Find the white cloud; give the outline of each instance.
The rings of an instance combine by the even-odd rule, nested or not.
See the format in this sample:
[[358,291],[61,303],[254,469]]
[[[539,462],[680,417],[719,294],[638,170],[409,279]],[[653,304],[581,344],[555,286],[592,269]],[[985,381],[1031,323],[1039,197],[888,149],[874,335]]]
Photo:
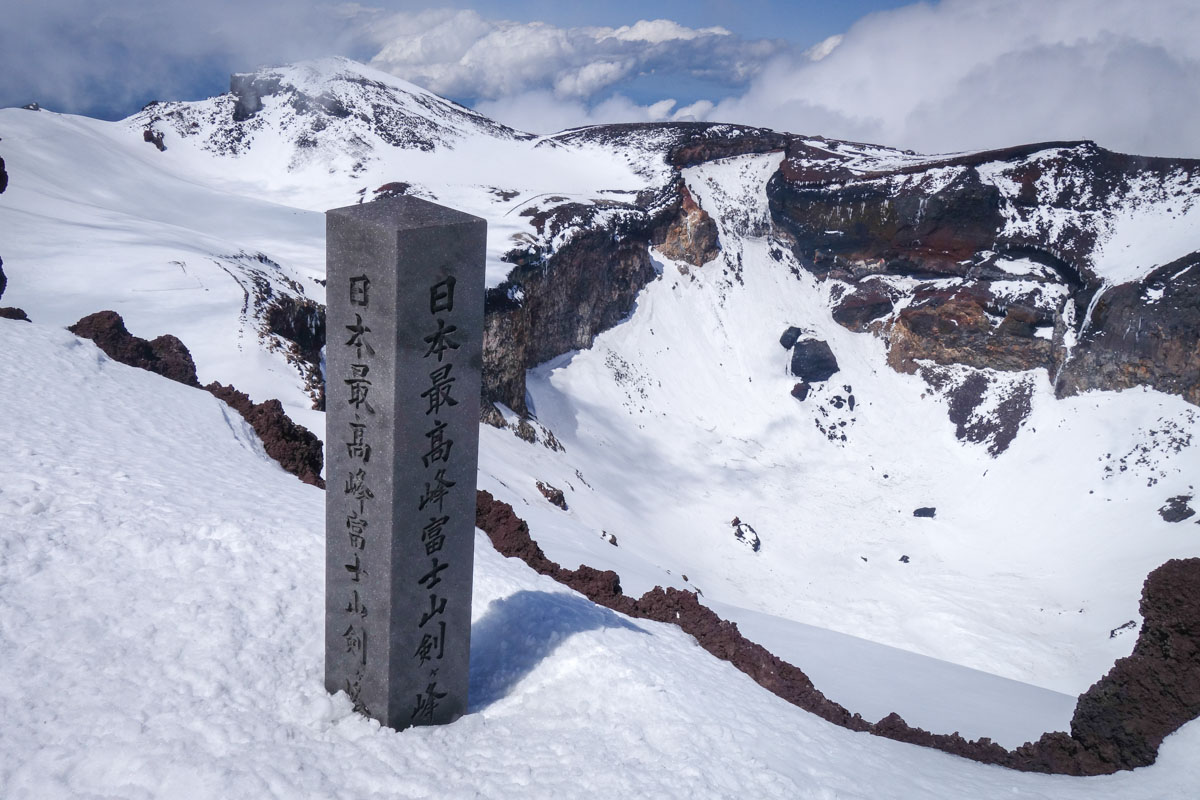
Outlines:
[[746,94],[720,102],[708,118],[770,126],[791,131],[872,141],[930,152],[1001,146],[1039,140],[1091,138],[1112,149],[1151,155],[1200,156],[1200,6],[1190,0],[946,0],[938,5],[919,4],[864,17],[838,40],[800,56],[779,58],[755,79]]
[[630,26],[561,28],[539,22],[523,23],[483,19],[477,12],[444,10],[397,14],[382,18],[376,12],[365,12],[363,29],[379,46],[371,64],[444,95],[494,100],[550,90],[561,100],[582,100],[592,106],[619,83],[650,73],[693,77],[733,88],[744,86],[771,57],[790,48],[785,42],[763,40],[745,41],[722,28],[689,28],[669,20],[641,20]]

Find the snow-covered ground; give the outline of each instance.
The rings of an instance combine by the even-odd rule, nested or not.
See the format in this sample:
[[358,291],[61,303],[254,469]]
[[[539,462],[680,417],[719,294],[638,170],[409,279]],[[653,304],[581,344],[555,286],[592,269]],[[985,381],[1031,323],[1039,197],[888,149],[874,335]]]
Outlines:
[[[321,495],[271,464],[241,420],[207,395],[113,363],[60,329],[88,313],[112,307],[138,336],[178,335],[195,355],[201,381],[232,382],[258,400],[279,396],[294,419],[323,434],[323,422],[282,353],[265,348],[248,305],[255,278],[323,300],[324,209],[353,203],[387,181],[410,181],[417,193],[489,219],[488,284],[504,279],[503,252],[537,236],[523,210],[576,200],[624,198],[665,181],[666,167],[638,149],[491,132],[442,109],[447,144],[425,151],[369,140],[362,165],[345,167],[332,130],[300,163],[292,140],[279,140],[291,112],[268,97],[257,139],[241,155],[217,154],[163,123],[166,153],[141,140],[142,118],[114,124],[42,112],[0,109],[0,150],[12,179],[0,202],[0,251],[10,282],[2,303],[26,308],[37,325],[0,322],[0,430],[11,454],[0,471],[0,797],[545,796],[609,790],[620,796],[909,797],[1178,797],[1196,782],[1200,731],[1194,723],[1166,741],[1158,766],[1096,781],[1024,776],[836,729],[781,702],[671,629],[601,611],[478,542],[473,713],[450,728],[394,734],[357,718],[321,689]],[[754,639],[808,672],[825,694],[873,720],[894,709],[913,725],[1016,745],[1069,722],[1073,699],[1131,649],[1143,577],[1167,558],[1200,554],[1193,524],[1167,524],[1155,512],[1169,496],[1191,493],[1200,467],[1196,408],[1159,392],[1094,393],[1056,401],[1043,372],[1014,376],[1032,385],[1032,416],[999,459],[956,439],[943,401],[921,380],[887,368],[883,341],[834,324],[825,291],[767,239],[763,187],[781,155],[734,158],[685,171],[692,194],[719,222],[725,253],[700,269],[666,260],[627,321],[600,336],[591,350],[567,354],[529,372],[529,406],[566,449],[559,452],[483,426],[479,484],[513,505],[553,560],[617,570],[631,595],[661,584],[692,589]],[[779,335],[793,324],[830,343],[842,370],[798,403]],[[1134,246],[1169,222],[1153,198],[1115,229],[1111,247]],[[1154,260],[1191,246],[1190,207],[1171,207],[1170,230]],[[921,160],[881,148],[830,144],[859,152],[864,162]],[[757,553],[734,537],[735,516],[758,531]],[[537,480],[566,491],[567,512],[544,501]],[[201,122],[220,102],[192,108]]]
[[264,455],[249,429],[210,395],[110,361],[92,345],[58,329],[0,319],[0,384],[4,389],[0,435],[7,444],[0,485],[0,783],[6,800],[113,798],[567,797],[598,794],[622,797],[934,798],[1157,798],[1186,796],[1200,779],[1200,726],[1194,722],[1166,740],[1156,766],[1091,780],[1020,774],[837,728],[768,694],[728,664],[716,661],[675,628],[602,610],[512,559],[503,559],[477,532],[470,713],[451,726],[393,732],[352,713],[347,698],[327,696],[322,685],[323,494],[284,473]]

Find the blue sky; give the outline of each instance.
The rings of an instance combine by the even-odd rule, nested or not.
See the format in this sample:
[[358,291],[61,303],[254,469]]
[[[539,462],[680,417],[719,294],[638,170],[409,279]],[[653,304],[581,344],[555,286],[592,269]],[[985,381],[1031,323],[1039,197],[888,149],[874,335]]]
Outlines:
[[[301,59],[335,54],[368,60],[374,55],[371,44],[334,12],[338,3],[270,0],[211,0],[203,3],[174,0],[43,0],[22,3],[5,13],[5,23],[0,30],[0,107],[36,102],[48,108],[112,119],[127,116],[152,99],[197,99],[226,90],[229,73]],[[600,3],[566,3],[553,0],[489,0],[451,4],[402,0],[367,0],[356,5],[388,12],[411,13],[429,9],[472,9],[485,19],[547,24],[560,28],[631,25],[639,20],[669,19],[689,28],[724,27],[740,39],[777,39],[801,49],[848,28],[856,19],[873,11],[904,5],[903,0],[792,0],[703,0],[655,2],[616,0]],[[740,85],[698,80],[683,69],[622,81],[626,94],[644,103],[672,94],[687,102],[700,98],[719,99]],[[466,91],[453,99],[470,102],[477,100]]]
[[893,0],[680,0],[575,4],[552,0],[482,0],[450,6],[419,0],[23,0],[6,10],[0,32],[0,107],[36,102],[53,110],[117,119],[156,99],[196,99],[224,92],[230,73],[329,55],[347,55],[468,105],[515,127],[540,133],[588,123],[677,119],[735,122],[940,152],[1054,139],[1091,139],[1122,152],[1200,157],[1200,4],[1193,0],[938,0],[910,3]]

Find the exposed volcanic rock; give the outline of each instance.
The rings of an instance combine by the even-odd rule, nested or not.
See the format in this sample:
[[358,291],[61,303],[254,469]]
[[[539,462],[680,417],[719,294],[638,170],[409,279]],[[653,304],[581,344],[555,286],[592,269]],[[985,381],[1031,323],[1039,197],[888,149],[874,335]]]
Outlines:
[[279,400],[273,399],[254,404],[246,394],[239,391],[233,386],[213,382],[202,388],[229,405],[246,419],[261,439],[267,454],[277,461],[284,470],[297,476],[301,481],[325,489],[325,483],[320,474],[323,464],[323,450],[321,440],[309,430],[291,420],[286,414]]
[[[0,194],[6,190],[8,183],[8,174],[5,169],[5,163],[2,157],[0,157]],[[7,285],[7,278],[3,270],[3,261],[0,257],[0,297],[2,297]]]
[[1037,321],[1037,314],[1024,307],[1013,307],[999,326],[994,329],[988,313],[990,298],[985,287],[917,290],[912,303],[895,316],[888,334],[888,363],[897,371],[911,373],[916,372],[918,360],[927,360],[941,365],[956,364],[1007,371],[1021,371],[1052,366],[1052,345],[1050,340],[1032,336],[1033,323]]
[[176,337],[167,333],[150,341],[129,334],[120,315],[112,311],[102,311],[87,316],[68,329],[78,336],[93,340],[100,349],[113,360],[152,372],[192,387],[202,388],[228,404],[249,422],[262,441],[266,452],[285,469],[307,483],[324,488],[324,482],[320,477],[323,461],[322,443],[316,435],[291,420],[284,411],[281,403],[276,398],[255,405],[246,394],[216,382],[200,387],[194,362],[186,346]]
[[562,490],[538,480],[536,486],[541,494],[545,497],[547,501],[564,511],[569,510]]
[[1136,276],[1137,264],[1118,264],[1106,247],[1123,219],[1140,218],[1155,226],[1194,206],[1200,182],[1200,161],[1136,157],[1110,152],[1090,142],[1054,142],[939,158],[855,143],[795,137],[768,188],[769,207],[778,237],[791,248],[803,268],[832,283],[830,296],[834,319],[852,331],[876,331],[890,342],[889,363],[899,371],[914,372],[919,362],[1007,371],[1048,369],[1060,397],[1088,390],[1150,386],[1200,404],[1200,253],[1187,254],[1128,283],[1112,286],[1106,269]]
[[815,383],[827,380],[839,370],[838,362],[827,342],[815,339],[800,339],[792,345],[792,355],[789,368],[792,375],[800,379],[804,383]]
[[661,236],[661,241],[656,242],[659,250],[669,258],[685,262],[698,267],[715,258],[721,252],[716,222],[698,205],[686,187],[680,186],[681,206],[679,216],[668,225]]
[[199,387],[195,365],[189,351],[179,339],[169,334],[162,335],[151,341],[134,336],[127,330],[121,316],[115,311],[108,310],[94,313],[81,319],[67,329],[78,336],[92,340],[107,355],[115,361],[147,370],[190,386]]
[[1200,714],[1200,559],[1174,559],[1152,571],[1145,581],[1140,606],[1143,623],[1132,656],[1118,660],[1110,672],[1081,696],[1071,723],[1071,736],[1107,770],[1130,769],[1154,763],[1161,740]]
[[288,360],[303,377],[315,410],[325,410],[325,391],[320,369],[321,351],[326,339],[324,306],[308,298],[290,294],[277,293],[273,295],[262,312],[267,333],[288,341]]
[[0,307],[0,318],[5,318],[20,321],[30,321],[28,315],[23,309],[15,307]]
[[1070,732],[1050,732],[1011,751],[985,737],[969,741],[958,734],[936,734],[911,726],[893,712],[873,724],[825,697],[803,671],[742,636],[736,624],[725,620],[700,603],[696,593],[658,586],[636,599],[623,594],[617,573],[583,566],[571,571],[550,560],[531,537],[527,524],[507,505],[481,489],[477,493],[476,522],[502,555],[519,558],[536,571],[581,592],[594,602],[630,616],[678,625],[712,655],[728,662],[781,698],[840,726],[1016,770],[1069,775],[1101,775],[1152,764],[1163,738],[1200,715],[1200,559],[1172,560],[1150,573],[1144,584],[1141,611],[1144,621],[1133,655],[1117,661],[1112,670],[1079,699]]
[[1179,495],[1169,499],[1158,511],[1161,518],[1167,522],[1180,522],[1189,519],[1195,515],[1195,510],[1191,508],[1190,503],[1192,499],[1192,495]]
[[1093,389],[1123,389],[1143,385],[1181,396],[1190,403],[1200,405],[1200,252],[1155,270],[1143,280],[1102,290],[1074,346],[1060,355],[1062,366],[1056,378],[1056,391],[1061,397]]

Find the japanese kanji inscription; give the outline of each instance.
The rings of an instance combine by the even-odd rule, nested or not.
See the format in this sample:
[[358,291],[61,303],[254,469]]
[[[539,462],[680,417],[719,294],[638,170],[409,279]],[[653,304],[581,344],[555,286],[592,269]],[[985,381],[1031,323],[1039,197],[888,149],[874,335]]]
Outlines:
[[467,710],[467,696],[484,289],[486,221],[412,197],[404,196],[327,211],[327,244],[326,455],[326,688],[332,692],[345,691],[359,711],[392,728],[451,722]]

